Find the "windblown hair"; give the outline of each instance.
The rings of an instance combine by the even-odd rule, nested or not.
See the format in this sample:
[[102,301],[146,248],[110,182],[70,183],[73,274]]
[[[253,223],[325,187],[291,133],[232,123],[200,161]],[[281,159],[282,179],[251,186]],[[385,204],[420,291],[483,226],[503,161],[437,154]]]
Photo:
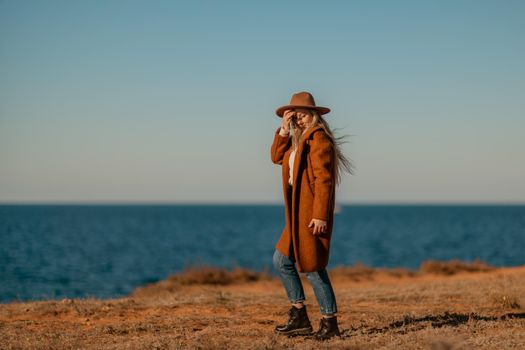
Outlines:
[[351,174],[355,174],[355,168],[352,161],[343,154],[342,149],[342,145],[348,141],[343,140],[349,135],[336,136],[334,132],[336,129],[332,130],[324,118],[315,110],[311,110],[307,111],[313,116],[312,122],[307,129],[303,130],[297,127],[297,125],[292,121],[291,129],[292,145],[296,149],[300,142],[302,135],[306,130],[318,125],[320,125],[332,141],[335,150],[334,171],[335,184],[338,185],[340,184],[342,172],[345,171]]

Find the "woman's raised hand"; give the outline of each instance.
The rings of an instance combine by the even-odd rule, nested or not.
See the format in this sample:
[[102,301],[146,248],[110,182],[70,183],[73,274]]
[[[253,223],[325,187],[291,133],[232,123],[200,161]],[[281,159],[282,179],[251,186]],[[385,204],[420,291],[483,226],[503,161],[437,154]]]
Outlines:
[[281,127],[284,130],[282,131],[288,132],[290,129],[290,123],[292,118],[294,114],[293,110],[288,109],[288,110],[285,111],[283,115],[283,119]]

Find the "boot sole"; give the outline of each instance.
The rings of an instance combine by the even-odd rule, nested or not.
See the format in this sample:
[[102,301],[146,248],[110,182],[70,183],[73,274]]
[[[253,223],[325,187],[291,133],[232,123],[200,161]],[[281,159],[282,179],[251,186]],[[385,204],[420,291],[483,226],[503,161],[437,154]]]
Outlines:
[[285,332],[281,331],[275,330],[276,333],[289,336],[309,335],[313,333],[313,329],[312,327],[308,327],[308,328],[295,329],[290,331]]

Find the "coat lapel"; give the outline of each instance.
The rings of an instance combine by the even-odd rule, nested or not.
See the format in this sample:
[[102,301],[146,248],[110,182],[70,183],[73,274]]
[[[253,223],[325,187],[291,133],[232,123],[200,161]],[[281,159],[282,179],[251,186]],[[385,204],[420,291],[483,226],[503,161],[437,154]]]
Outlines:
[[[293,219],[291,224],[292,232],[293,232],[292,237],[296,234],[298,234],[298,228],[295,227],[299,217],[299,203],[297,203],[297,196],[298,186],[295,185],[298,184],[299,171],[301,164],[302,155],[306,141],[310,136],[313,132],[322,128],[319,126],[315,126],[310,129],[303,134],[297,150],[295,156],[293,174],[293,183],[294,185],[292,191],[291,205],[292,217]],[[294,237],[292,241],[295,241]]]
[[293,183],[296,184],[298,180],[298,172],[300,167],[300,163],[302,158],[302,154],[304,149],[304,146],[305,142],[309,137],[315,130],[321,129],[321,127],[320,126],[316,126],[311,128],[303,134],[297,150],[295,156],[293,174]]

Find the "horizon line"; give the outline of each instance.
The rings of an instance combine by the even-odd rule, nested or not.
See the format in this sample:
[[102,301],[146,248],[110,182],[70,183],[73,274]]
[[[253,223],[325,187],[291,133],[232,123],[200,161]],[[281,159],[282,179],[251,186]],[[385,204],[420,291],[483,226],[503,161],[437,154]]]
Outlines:
[[[169,206],[206,206],[210,205],[225,206],[251,205],[254,206],[284,206],[284,202],[275,202],[231,201],[229,202],[219,201],[149,201],[131,200],[127,201],[109,200],[105,201],[95,200],[91,201],[87,200],[81,201],[47,201],[43,200],[31,201],[0,201],[0,205],[92,205],[145,205],[160,206],[164,205]],[[473,206],[500,205],[521,206],[525,205],[525,201],[503,201],[498,201],[357,201],[353,202],[349,201],[336,202],[336,206],[356,206],[375,205],[379,206],[384,205],[396,205],[400,206],[404,205],[411,206],[422,205],[453,206],[466,205]]]

